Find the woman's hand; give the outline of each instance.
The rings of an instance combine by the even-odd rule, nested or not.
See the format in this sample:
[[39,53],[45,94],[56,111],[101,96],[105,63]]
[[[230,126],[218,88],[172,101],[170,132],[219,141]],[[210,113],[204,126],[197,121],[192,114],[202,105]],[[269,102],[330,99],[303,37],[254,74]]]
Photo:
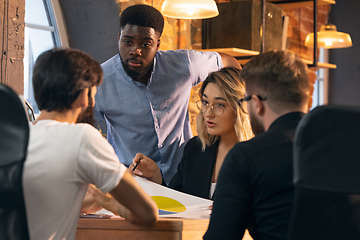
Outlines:
[[[157,165],[154,161],[143,154],[139,153],[137,153],[135,157],[133,159],[133,163],[129,166],[129,170],[134,174],[145,178],[153,182],[160,184],[162,184],[162,178],[160,170]],[[133,170],[135,166],[136,166],[136,170]]]

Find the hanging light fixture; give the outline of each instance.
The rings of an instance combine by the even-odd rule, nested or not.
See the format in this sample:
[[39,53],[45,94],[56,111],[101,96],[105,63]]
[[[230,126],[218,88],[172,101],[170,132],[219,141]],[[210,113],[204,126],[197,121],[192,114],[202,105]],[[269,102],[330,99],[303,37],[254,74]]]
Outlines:
[[[346,33],[340,32],[338,32],[336,26],[332,24],[325,24],[327,25],[323,25],[318,33],[317,38],[318,36],[318,47],[323,47],[327,49],[338,48],[344,48],[351,47],[352,45],[352,41],[350,35]],[[313,47],[314,35],[314,33],[309,33],[306,37],[305,42],[305,46],[308,47]]]
[[165,0],[162,6],[161,11],[162,14],[167,17],[181,19],[203,19],[215,17],[219,14],[217,6],[214,0]]
[[[336,26],[330,23],[330,19],[329,21],[331,8],[329,5],[328,17],[327,22],[325,25],[321,26],[320,31],[317,32],[317,43],[318,47],[322,47],[328,49],[340,48],[344,48],[351,47],[352,45],[352,41],[350,35],[346,33],[340,32],[338,32]],[[306,37],[305,42],[305,46],[308,47],[314,47],[314,33],[309,33]]]

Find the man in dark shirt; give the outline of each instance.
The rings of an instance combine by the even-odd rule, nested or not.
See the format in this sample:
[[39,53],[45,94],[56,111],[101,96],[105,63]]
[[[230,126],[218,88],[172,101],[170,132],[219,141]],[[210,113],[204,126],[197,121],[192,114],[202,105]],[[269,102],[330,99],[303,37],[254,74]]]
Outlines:
[[286,239],[287,232],[293,200],[293,191],[292,146],[296,127],[301,118],[308,109],[309,82],[307,66],[303,63],[299,57],[289,52],[279,51],[273,51],[261,54],[251,59],[243,68],[242,76],[246,84],[246,96],[240,102],[243,109],[249,113],[251,124],[255,137],[247,142],[238,143],[228,154],[220,171],[216,190],[214,196],[214,203],[210,223],[204,239],[242,239],[246,227],[254,240]]

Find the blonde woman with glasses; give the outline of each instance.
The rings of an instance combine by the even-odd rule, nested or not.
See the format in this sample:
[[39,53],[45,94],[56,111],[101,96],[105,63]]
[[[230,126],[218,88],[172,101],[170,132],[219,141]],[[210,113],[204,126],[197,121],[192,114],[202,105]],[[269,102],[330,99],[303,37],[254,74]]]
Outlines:
[[[240,70],[235,68],[224,68],[218,71],[210,73],[204,82],[199,92],[200,100],[196,102],[200,111],[196,119],[198,135],[189,140],[185,146],[182,159],[178,166],[177,172],[173,177],[168,186],[173,189],[197,196],[211,199],[216,185],[218,175],[225,157],[229,151],[236,143],[250,139],[253,135],[251,129],[248,116],[243,109],[241,100],[244,96],[245,90],[244,84],[240,77]],[[162,178],[160,170],[154,161],[142,154],[138,152],[129,168],[135,175],[139,175],[159,184],[166,185]]]

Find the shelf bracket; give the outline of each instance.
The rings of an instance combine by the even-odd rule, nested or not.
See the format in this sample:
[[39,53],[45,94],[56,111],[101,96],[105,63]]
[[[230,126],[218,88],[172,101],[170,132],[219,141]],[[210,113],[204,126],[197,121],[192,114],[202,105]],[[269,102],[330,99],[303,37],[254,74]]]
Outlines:
[[318,58],[317,53],[318,41],[317,43],[318,35],[317,31],[318,27],[317,21],[318,23],[318,0],[313,0],[313,23],[314,21],[313,27],[314,33],[313,50],[313,63],[307,66],[310,67],[317,67]]
[[265,51],[265,35],[266,19],[266,0],[262,0],[262,39],[261,52],[264,53]]

